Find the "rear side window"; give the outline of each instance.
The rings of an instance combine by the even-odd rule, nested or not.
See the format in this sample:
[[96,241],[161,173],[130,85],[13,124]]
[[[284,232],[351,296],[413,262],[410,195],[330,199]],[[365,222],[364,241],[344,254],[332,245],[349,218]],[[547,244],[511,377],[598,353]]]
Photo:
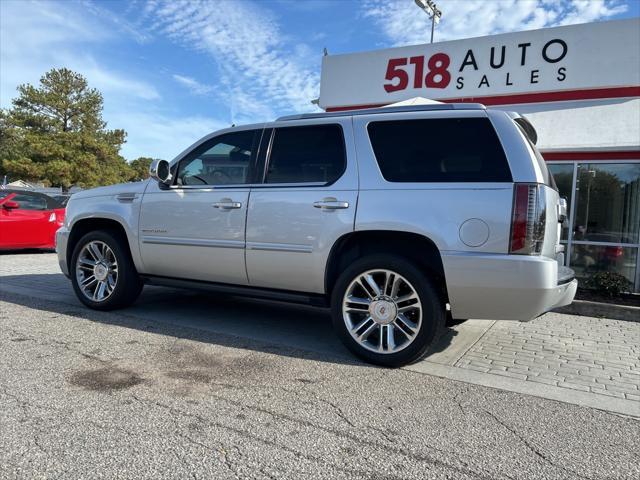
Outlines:
[[266,175],[265,183],[332,183],[340,177],[346,168],[346,159],[344,141],[342,129],[339,125],[320,125],[277,128],[275,132]]
[[512,177],[504,151],[488,118],[457,118],[455,119],[427,119],[373,122],[369,124],[368,130],[372,146],[383,177],[390,182],[511,182]]
[[26,193],[18,193],[11,199],[14,201],[19,203],[21,209],[26,210],[47,210],[47,203],[46,198],[34,195],[30,195]]

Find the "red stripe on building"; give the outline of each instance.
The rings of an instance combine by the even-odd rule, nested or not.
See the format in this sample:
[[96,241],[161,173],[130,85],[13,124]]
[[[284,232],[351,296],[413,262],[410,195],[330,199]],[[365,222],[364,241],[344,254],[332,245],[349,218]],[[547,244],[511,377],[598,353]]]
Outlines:
[[[441,99],[439,101],[451,103],[470,103],[468,102],[481,103],[487,105],[503,105],[533,103],[567,101],[600,99],[634,97],[640,97],[640,86],[630,86],[626,87],[619,87],[592,89],[570,90],[564,91],[544,92],[478,97],[472,97]],[[359,105],[332,107],[325,108],[327,112],[331,112],[381,107],[388,104],[371,104],[367,105]]]
[[592,161],[615,160],[640,160],[640,150],[633,150],[629,151],[595,151],[589,152],[581,151],[569,152],[571,151],[561,152],[542,152],[544,159],[548,161]]

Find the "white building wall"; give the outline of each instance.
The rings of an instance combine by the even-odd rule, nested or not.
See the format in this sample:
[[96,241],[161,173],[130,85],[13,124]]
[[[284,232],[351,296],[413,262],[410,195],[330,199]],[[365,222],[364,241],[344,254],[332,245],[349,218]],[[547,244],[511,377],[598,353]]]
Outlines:
[[504,105],[490,107],[496,109],[517,111],[527,117],[538,131],[538,147],[545,152],[555,151],[640,150],[640,98],[622,98],[615,99],[555,102],[530,104]]

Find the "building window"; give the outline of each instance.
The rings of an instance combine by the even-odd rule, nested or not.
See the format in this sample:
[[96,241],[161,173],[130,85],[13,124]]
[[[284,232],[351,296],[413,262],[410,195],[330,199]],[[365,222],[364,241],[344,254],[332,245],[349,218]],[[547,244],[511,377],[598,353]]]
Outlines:
[[627,278],[632,286],[635,282],[635,276],[637,260],[637,248],[631,248],[611,245],[605,246],[586,243],[573,243],[571,259],[571,267],[575,270],[577,278],[586,279],[598,272],[613,272],[621,275]]
[[[568,210],[570,213],[570,208],[573,195],[573,184],[574,164],[550,164],[548,167],[554,178],[561,197],[567,200]],[[568,239],[569,225],[569,219],[563,224],[561,240],[565,243]]]
[[548,168],[553,174],[561,196],[566,198],[569,206],[570,218],[562,232],[562,242],[567,244],[568,255],[565,263],[575,270],[579,278],[586,279],[598,272],[605,271],[617,273],[627,278],[632,284],[635,291],[640,291],[640,162],[610,163],[571,163],[551,163]]
[[578,165],[578,173],[576,186],[577,194],[577,200],[574,224],[574,240],[635,244],[639,243],[640,215],[640,164],[607,164],[603,165],[590,163]]

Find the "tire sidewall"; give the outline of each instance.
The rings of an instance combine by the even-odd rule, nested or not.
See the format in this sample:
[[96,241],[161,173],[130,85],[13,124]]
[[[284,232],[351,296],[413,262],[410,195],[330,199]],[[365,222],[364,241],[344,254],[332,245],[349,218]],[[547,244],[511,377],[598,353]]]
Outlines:
[[[444,304],[439,297],[429,278],[422,272],[402,257],[393,255],[372,255],[358,260],[344,270],[336,282],[331,299],[331,309],[334,328],[340,338],[350,351],[367,362],[390,367],[397,367],[411,363],[419,359],[424,355],[431,344],[438,338],[444,324],[445,314]],[[346,290],[355,277],[369,270],[386,269],[398,273],[409,281],[419,296],[422,307],[422,321],[418,335],[409,346],[399,352],[390,354],[379,354],[366,349],[360,345],[351,335],[343,319],[342,304]]]
[[[76,295],[81,302],[92,309],[101,310],[110,310],[122,307],[124,304],[129,303],[129,297],[134,293],[136,298],[140,288],[138,284],[140,281],[132,265],[132,261],[129,253],[123,246],[120,239],[115,235],[109,231],[93,231],[84,235],[77,243],[72,254],[70,267],[71,281]],[[102,302],[95,302],[85,296],[77,282],[76,271],[76,266],[78,257],[83,248],[91,241],[101,241],[108,245],[114,253],[118,266],[118,276],[115,288],[109,298]],[[133,292],[131,288],[138,288],[137,292]]]

